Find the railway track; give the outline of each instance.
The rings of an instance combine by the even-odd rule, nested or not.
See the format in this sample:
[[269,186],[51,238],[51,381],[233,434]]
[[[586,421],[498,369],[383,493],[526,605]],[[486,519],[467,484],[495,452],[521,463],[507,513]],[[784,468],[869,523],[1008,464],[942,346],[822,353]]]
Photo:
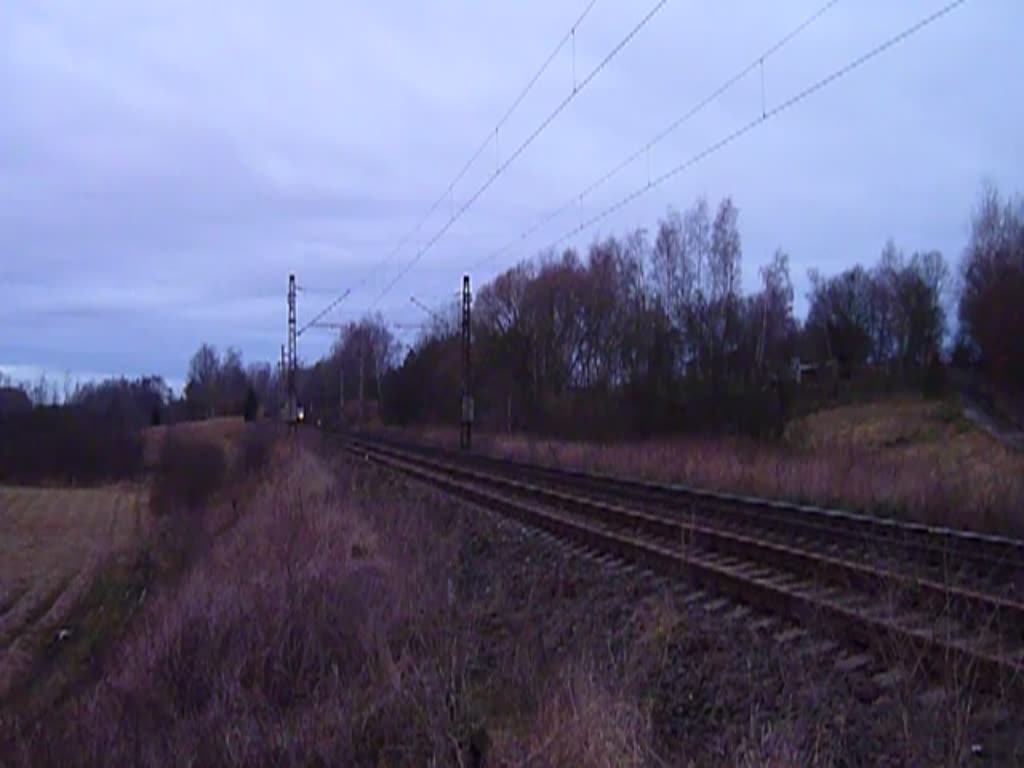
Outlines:
[[[350,451],[447,492],[556,535],[669,576],[685,578],[702,587],[822,631],[872,651],[895,648],[939,677],[954,674],[985,690],[1001,693],[1024,690],[1024,605],[1014,594],[1012,577],[1024,563],[1024,543],[842,513],[567,471],[373,439],[348,437],[344,443]],[[958,580],[934,578],[934,568],[955,558],[968,569]],[[904,558],[900,568],[891,567],[895,552]]]
[[884,560],[889,566],[917,576],[926,573],[937,580],[966,582],[984,591],[1013,596],[1024,593],[1024,541],[842,511],[585,472],[485,456],[460,454],[433,446],[396,442],[374,437],[371,444],[443,459],[454,459],[460,463],[599,498],[625,502],[671,517],[697,519],[717,527],[757,531],[760,537],[776,537],[786,542],[816,541],[828,551],[854,554],[876,562]]

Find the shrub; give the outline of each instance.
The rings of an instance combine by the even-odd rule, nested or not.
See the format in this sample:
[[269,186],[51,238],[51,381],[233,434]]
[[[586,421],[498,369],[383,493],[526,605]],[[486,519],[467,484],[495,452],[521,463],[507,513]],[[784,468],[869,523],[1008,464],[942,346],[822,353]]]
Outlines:
[[[427,510],[383,507],[369,514],[347,502],[338,505],[333,475],[301,457],[258,490],[250,513],[200,557],[176,589],[160,593],[148,605],[137,629],[125,640],[103,683],[46,717],[46,730],[10,730],[11,748],[5,744],[0,711],[0,754],[11,755],[11,764],[254,765],[408,765],[453,764],[454,741],[463,741],[462,712],[449,706],[468,640],[448,636],[445,610],[449,569],[454,551]],[[162,467],[193,473],[192,457],[207,449],[172,439],[164,445]]]
[[274,425],[253,423],[246,426],[241,438],[239,457],[239,468],[244,475],[253,475],[263,470],[270,458],[276,441],[277,435]]
[[166,514],[172,512],[195,512],[205,505],[223,483],[226,471],[226,463],[223,449],[219,445],[196,440],[185,440],[170,430],[166,435],[162,444],[158,465],[151,492],[151,507],[155,514]]

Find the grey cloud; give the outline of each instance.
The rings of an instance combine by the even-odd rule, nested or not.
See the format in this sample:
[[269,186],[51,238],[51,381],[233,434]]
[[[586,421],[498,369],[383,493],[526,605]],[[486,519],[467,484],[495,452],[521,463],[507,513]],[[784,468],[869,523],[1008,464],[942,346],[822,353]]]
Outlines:
[[[382,287],[572,86],[573,60],[567,48],[424,229],[381,269],[376,269],[485,136],[584,4],[516,4],[304,2],[66,2],[0,7],[0,184],[0,365],[181,376],[197,343],[237,344],[249,359],[275,359],[284,328],[284,289],[289,271],[304,285],[299,314],[307,318],[343,289],[359,285],[335,317],[351,318],[371,307]],[[668,205],[685,206],[697,195],[733,195],[741,210],[747,287],[777,245],[790,251],[799,293],[810,265],[828,271],[875,258],[889,235],[905,248],[938,248],[954,259],[962,246],[969,211],[984,178],[1011,190],[1024,189],[1017,134],[1024,107],[1010,90],[1022,63],[1015,32],[1024,26],[1024,8],[1010,0],[969,3],[943,21],[573,239],[582,247],[598,236],[639,226],[652,227]],[[461,271],[512,238],[656,133],[817,7],[809,0],[766,3],[738,0],[709,4],[673,0],[377,307],[397,320],[419,319],[408,295],[441,300],[456,289]],[[776,103],[940,4],[841,1],[808,32],[765,64],[766,99]],[[653,175],[685,159],[751,118],[761,107],[760,77],[749,78],[656,148],[649,161]],[[613,203],[649,177],[646,157],[541,232],[473,275],[477,284]],[[575,69],[581,78],[646,10],[643,4],[600,2],[577,33]],[[308,336],[301,351],[310,358],[330,344],[327,336]]]

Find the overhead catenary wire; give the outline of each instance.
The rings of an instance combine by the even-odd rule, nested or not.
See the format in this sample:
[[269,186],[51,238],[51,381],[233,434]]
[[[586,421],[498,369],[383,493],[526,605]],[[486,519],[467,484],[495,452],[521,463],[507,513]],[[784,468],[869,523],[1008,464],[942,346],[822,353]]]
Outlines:
[[[346,323],[334,322],[322,322],[309,327],[314,330],[321,330],[333,332],[345,331],[351,328],[358,328],[360,324],[353,322]],[[401,330],[410,330],[421,329],[427,327],[422,323],[415,323],[390,321],[382,324],[386,327]]]
[[829,0],[715,89],[637,149],[560,206],[546,214],[525,230],[501,247],[488,254],[470,266],[472,270],[501,257],[517,245],[566,212],[582,204],[583,200],[646,154],[648,162],[648,177],[650,181],[650,152],[655,147],[729,91],[755,70],[761,68],[762,112],[764,116],[764,62],[781,50],[816,22],[842,0]]
[[418,234],[424,225],[443,203],[453,192],[455,186],[461,181],[491,143],[496,140],[500,131],[531,91],[569,41],[574,37],[575,31],[589,15],[597,0],[590,0],[569,31],[565,33],[545,60],[521,91],[493,128],[489,130],[474,152],[413,228],[401,238],[399,242],[379,264],[378,268],[391,259],[414,237]]
[[[500,130],[510,119],[568,43],[575,45],[575,33],[590,14],[598,0],[590,0],[568,30],[561,38],[498,121],[487,133],[476,149],[412,229],[402,236],[396,245],[355,285],[355,289],[360,288],[368,282],[371,276],[393,258],[420,232],[424,225],[443,203],[453,195],[455,187],[465,176],[481,156],[493,140],[497,148],[497,137]],[[318,314],[316,319],[321,318],[350,295],[353,289],[349,289],[337,298],[322,312]],[[300,335],[311,323],[300,330]],[[573,52],[575,66],[575,46]]]
[[394,287],[433,247],[467,211],[494,183],[515,160],[521,155],[636,36],[657,14],[670,0],[658,0],[648,11],[606,55],[568,94],[517,147],[509,156],[462,205],[401,270],[390,280],[372,303],[371,308],[376,306]]
[[654,188],[661,185],[737,140],[762,124],[786,111],[836,81],[854,71],[888,50],[944,17],[969,0],[953,0],[881,43],[775,106],[764,111],[759,116],[643,185],[551,242],[542,250],[553,249],[608,217]]
[[352,293],[352,289],[347,289],[310,320],[300,327],[296,334],[297,336],[301,336],[305,331],[314,326],[326,315]]
[[417,297],[411,295],[410,302],[412,303],[431,317],[436,320],[444,322],[444,318],[436,311],[427,306],[424,302],[420,301]]

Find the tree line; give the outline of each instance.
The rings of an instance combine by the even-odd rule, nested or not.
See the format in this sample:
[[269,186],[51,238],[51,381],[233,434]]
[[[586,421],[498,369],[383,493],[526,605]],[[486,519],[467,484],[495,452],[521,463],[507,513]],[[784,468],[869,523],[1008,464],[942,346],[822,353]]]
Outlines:
[[257,418],[261,412],[276,415],[282,392],[281,381],[265,363],[243,367],[240,353],[230,347],[222,357],[213,346],[203,344],[191,359],[187,386],[179,397],[161,376],[123,377],[76,384],[68,376],[61,384],[43,375],[31,383],[17,382],[0,373],[0,481],[93,484],[132,478],[143,470],[143,428],[217,416],[243,416],[249,420]]
[[[947,313],[953,280],[949,265],[938,250],[904,253],[890,240],[872,266],[857,265],[830,277],[811,271],[807,315],[803,323],[794,315],[789,256],[780,248],[758,272],[758,288],[747,295],[741,289],[743,250],[737,205],[728,196],[713,207],[702,197],[682,212],[670,209],[651,234],[641,229],[596,241],[584,252],[545,253],[511,267],[478,290],[473,308],[474,386],[479,417],[488,426],[568,433],[645,433],[678,428],[729,429],[757,434],[778,433],[792,409],[810,397],[837,393],[842,382],[869,380],[892,386],[939,386],[941,352],[950,334]],[[449,313],[451,320],[432,324],[388,378],[390,401],[384,412],[399,422],[457,420],[460,371],[457,314]],[[977,226],[962,267],[972,270],[987,225]],[[961,302],[961,333],[975,340]],[[978,218],[993,219],[986,201]],[[983,300],[991,315],[1003,311]],[[1007,218],[1016,205],[999,209]]]
[[[478,423],[490,428],[591,436],[637,434],[679,429],[730,430],[759,435],[777,434],[794,411],[869,386],[942,388],[944,359],[979,370],[1010,389],[1024,386],[1024,202],[986,187],[972,216],[969,239],[956,269],[936,250],[905,252],[890,240],[875,260],[829,275],[810,270],[806,318],[796,318],[789,256],[780,248],[758,270],[757,289],[744,295],[741,284],[744,256],[737,207],[729,196],[713,206],[702,197],[683,210],[668,209],[652,232],[640,229],[594,241],[587,249],[547,252],[514,265],[477,290],[472,313],[473,385]],[[328,354],[297,371],[298,398],[313,418],[381,419],[394,423],[455,422],[459,419],[462,363],[458,305],[439,308],[411,348],[404,351],[380,314],[344,326]],[[66,391],[62,402],[127,426],[229,415],[279,414],[286,389],[278,366],[262,363],[245,366],[239,351],[202,345],[191,359],[185,389],[177,398],[159,377],[108,380]],[[26,388],[36,404],[61,400],[56,387],[42,382]]]
[[277,415],[284,401],[284,386],[279,372],[270,363],[255,363],[245,367],[241,354],[236,348],[228,347],[222,356],[214,346],[203,343],[191,358],[186,382],[180,407],[187,418],[193,420],[217,417],[242,415],[248,420],[254,420],[261,411],[268,415]]

